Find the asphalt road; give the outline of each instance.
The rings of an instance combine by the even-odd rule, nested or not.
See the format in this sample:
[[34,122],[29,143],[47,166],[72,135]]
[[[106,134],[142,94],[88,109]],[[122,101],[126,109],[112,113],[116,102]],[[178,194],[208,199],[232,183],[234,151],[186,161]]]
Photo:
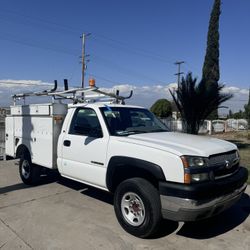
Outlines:
[[164,221],[159,232],[154,238],[145,240],[134,237],[128,234],[119,226],[114,213],[112,203],[112,196],[105,192],[65,179],[51,181],[46,184],[34,187],[23,185],[18,175],[18,168],[13,161],[4,162],[0,161],[0,249],[87,249],[141,249],[158,249],[189,249],[193,250],[208,249],[214,250],[218,249],[250,250],[250,198],[250,188],[248,187],[247,192],[237,204],[222,214],[209,220],[197,223],[180,223]]

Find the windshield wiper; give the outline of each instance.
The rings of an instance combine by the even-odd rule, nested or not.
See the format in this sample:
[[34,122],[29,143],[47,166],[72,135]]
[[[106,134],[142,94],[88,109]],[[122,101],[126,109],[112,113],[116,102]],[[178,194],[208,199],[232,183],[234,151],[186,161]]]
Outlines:
[[146,131],[134,129],[133,130],[131,129],[123,131],[117,131],[115,134],[118,136],[126,136],[136,134],[150,133],[157,132],[170,132],[167,130],[161,129],[145,130]]
[[134,134],[147,133],[148,133],[148,131],[136,130],[132,130],[128,131],[129,133]]
[[147,131],[136,130],[132,130],[130,131],[122,131],[116,132],[116,135],[119,136],[126,136],[134,134],[145,133],[147,133]]
[[150,132],[170,132],[168,130],[160,129],[156,129],[149,131]]

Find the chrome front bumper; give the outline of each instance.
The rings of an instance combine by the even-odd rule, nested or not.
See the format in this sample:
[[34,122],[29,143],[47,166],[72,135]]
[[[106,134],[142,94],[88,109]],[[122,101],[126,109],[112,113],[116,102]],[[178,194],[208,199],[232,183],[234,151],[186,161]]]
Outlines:
[[192,221],[199,220],[211,217],[221,212],[230,207],[238,201],[245,190],[247,186],[246,182],[245,184],[231,193],[218,197],[212,199],[200,200],[189,199],[171,196],[163,195],[160,196],[161,200],[162,210],[162,214],[163,218],[172,220],[177,221]]

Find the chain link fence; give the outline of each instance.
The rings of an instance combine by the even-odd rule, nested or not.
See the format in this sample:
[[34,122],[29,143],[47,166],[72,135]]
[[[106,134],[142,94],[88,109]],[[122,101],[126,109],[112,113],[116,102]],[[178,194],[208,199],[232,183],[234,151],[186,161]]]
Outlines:
[[[204,122],[200,128],[199,133],[201,134],[205,134],[220,133],[234,131],[247,130],[249,127],[247,120],[243,119],[229,119],[227,120],[215,120],[211,121],[207,120]],[[3,160],[5,156],[5,116],[0,115],[0,160]],[[181,119],[178,119],[169,118],[165,119],[162,119],[162,122],[167,125],[170,131],[181,132],[183,132],[183,124]]]
[[[215,120],[211,121],[206,119],[200,128],[199,133],[201,134],[205,134],[220,133],[234,131],[246,130],[249,128],[248,121],[244,119],[230,119],[226,120]],[[168,119],[161,119],[164,124],[168,127],[170,131],[179,132],[184,132],[183,123],[181,119],[166,118]]]

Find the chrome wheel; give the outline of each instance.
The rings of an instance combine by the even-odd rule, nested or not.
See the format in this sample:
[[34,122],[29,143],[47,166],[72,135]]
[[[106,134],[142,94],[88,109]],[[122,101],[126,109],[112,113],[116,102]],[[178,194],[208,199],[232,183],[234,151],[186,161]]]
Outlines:
[[129,192],[124,194],[121,200],[121,209],[123,216],[128,223],[133,226],[139,226],[144,222],[145,216],[145,208],[142,200],[137,194],[132,192]]
[[28,160],[23,160],[22,164],[21,173],[22,171],[22,176],[26,179],[28,179],[30,177],[31,169],[30,165]]

